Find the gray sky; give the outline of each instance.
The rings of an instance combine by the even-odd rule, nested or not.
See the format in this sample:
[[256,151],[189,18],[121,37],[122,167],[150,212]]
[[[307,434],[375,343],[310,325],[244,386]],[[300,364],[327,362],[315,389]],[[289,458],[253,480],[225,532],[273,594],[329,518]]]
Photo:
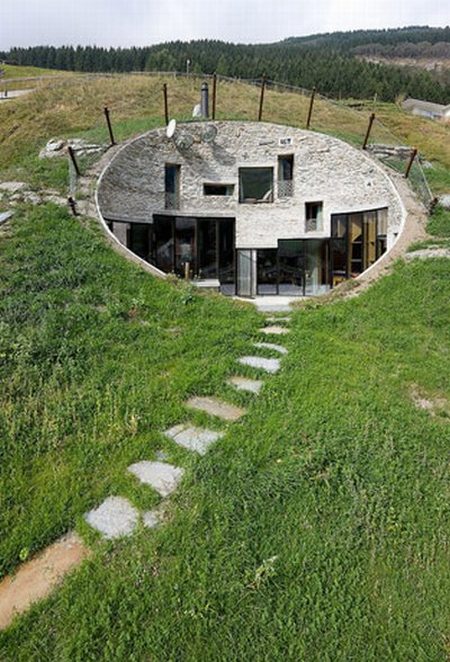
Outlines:
[[148,45],[176,39],[184,40],[210,38],[243,43],[272,42],[288,37],[328,31],[421,25],[444,26],[450,23],[450,0],[342,0],[226,0],[92,0],[0,0],[0,50],[8,50],[10,46],[80,44],[94,44],[108,46]]

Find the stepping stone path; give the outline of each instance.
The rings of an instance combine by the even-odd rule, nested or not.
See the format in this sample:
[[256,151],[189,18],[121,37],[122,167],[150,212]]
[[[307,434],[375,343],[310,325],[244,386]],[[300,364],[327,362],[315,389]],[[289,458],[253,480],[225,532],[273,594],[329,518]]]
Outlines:
[[259,380],[254,380],[238,376],[236,376],[229,379],[227,383],[234,387],[238,390],[250,392],[255,394],[259,393],[263,385],[263,382]]
[[191,426],[184,424],[180,424],[168,429],[164,434],[179,445],[189,450],[194,451],[202,455],[206,453],[210,445],[216,442],[224,436],[224,432],[219,432]]
[[245,410],[215,398],[209,397],[197,397],[197,396],[189,399],[185,404],[189,407],[204,412],[212,416],[218,417],[224,420],[233,422],[238,420],[245,414]]
[[286,328],[278,325],[271,325],[273,326],[268,326],[261,329],[259,330],[263,333],[267,335],[284,335],[289,333],[289,329]]
[[272,350],[284,355],[288,354],[288,350],[284,347],[278,344],[265,342],[256,342],[258,343],[253,343],[254,346],[258,348]]
[[128,471],[135,475],[142,483],[152,486],[162,497],[165,497],[175,490],[183,475],[184,471],[182,469],[166,463],[161,462],[141,461],[128,467]]
[[[35,559],[23,565],[12,578],[6,577],[0,584],[0,630],[8,626],[15,614],[26,610],[31,603],[49,594],[59,580],[90,553],[75,533],[71,533],[49,547]],[[130,535],[135,530],[140,518],[140,513],[127,499],[119,496],[110,496],[99,506],[84,515],[86,522],[108,540]],[[161,497],[166,498],[176,489],[185,471],[166,462],[167,454],[160,449],[156,454],[156,461],[140,461],[129,466],[128,471],[138,478],[140,482],[155,489]],[[182,423],[165,431],[164,435],[185,449],[204,455],[212,445],[224,436],[224,432],[205,429]],[[192,397],[185,403],[188,407],[205,412],[210,415],[232,422],[239,420],[245,413],[244,409],[212,397]],[[248,366],[273,374],[280,370],[280,359],[255,356],[244,356],[237,359],[241,365]],[[262,381],[237,375],[228,379],[227,383],[239,390],[258,394],[263,386]],[[266,317],[272,324],[261,329],[262,333],[269,335],[283,335],[289,333],[289,329],[278,324],[288,322],[290,317],[281,317]],[[152,529],[162,522],[163,516],[161,509],[142,512],[142,523],[147,528]],[[253,345],[259,349],[267,349],[286,356],[288,350],[281,345],[269,342],[257,342]],[[290,311],[289,306],[275,304],[268,307],[270,312]]]
[[99,507],[88,512],[85,516],[86,522],[102,534],[107,539],[112,539],[131,534],[135,528],[138,522],[139,516],[138,512],[127,499],[117,496],[110,496]]
[[280,367],[280,360],[272,358],[270,359],[257,356],[245,356],[238,359],[238,361],[240,364],[260,369],[271,374],[274,374],[279,371]]

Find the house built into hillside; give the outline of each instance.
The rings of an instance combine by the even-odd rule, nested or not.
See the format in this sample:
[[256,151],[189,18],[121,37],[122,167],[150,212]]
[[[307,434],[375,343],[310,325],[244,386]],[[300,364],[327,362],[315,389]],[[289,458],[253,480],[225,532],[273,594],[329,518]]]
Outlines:
[[250,297],[258,294],[315,295],[325,292],[345,279],[356,277],[372,265],[394,242],[403,221],[402,203],[389,177],[373,159],[340,140],[322,134],[274,124],[251,122],[200,122],[181,124],[170,138],[164,129],[154,130],[126,144],[113,158],[100,179],[97,195],[100,214],[109,230],[121,243],[161,272],[176,274],[219,289],[224,293]]

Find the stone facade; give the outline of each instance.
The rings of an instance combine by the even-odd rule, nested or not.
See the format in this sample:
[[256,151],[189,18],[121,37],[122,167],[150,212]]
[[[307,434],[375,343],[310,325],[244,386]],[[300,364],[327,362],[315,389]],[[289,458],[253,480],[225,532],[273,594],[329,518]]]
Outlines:
[[[113,221],[152,223],[154,214],[169,214],[199,217],[224,217],[236,219],[236,248],[276,248],[278,239],[320,238],[330,237],[330,215],[388,207],[388,250],[394,241],[403,223],[404,211],[399,195],[387,174],[370,156],[337,139],[322,134],[274,124],[250,122],[203,122],[179,124],[174,139],[167,139],[165,129],[154,130],[128,143],[118,152],[104,172],[98,186],[98,202],[103,218]],[[273,167],[273,202],[239,203],[239,168]],[[165,164],[180,165],[180,204],[176,210],[165,209]],[[294,155],[293,192],[292,197],[279,197],[278,156]],[[305,203],[323,202],[323,222],[321,231],[306,231]],[[215,183],[235,185],[231,196],[204,195],[203,185]],[[205,142],[205,133],[212,124],[218,130],[214,142]],[[192,138],[192,145],[185,149],[181,144],[180,137],[187,134]]]

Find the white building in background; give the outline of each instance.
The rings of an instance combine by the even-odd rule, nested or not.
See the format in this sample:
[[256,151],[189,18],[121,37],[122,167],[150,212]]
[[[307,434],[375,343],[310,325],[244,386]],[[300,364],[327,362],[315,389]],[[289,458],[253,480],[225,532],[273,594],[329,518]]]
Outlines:
[[446,106],[439,104],[421,100],[409,98],[402,102],[402,108],[406,111],[411,113],[414,115],[425,117],[430,119],[450,121],[450,105]]

